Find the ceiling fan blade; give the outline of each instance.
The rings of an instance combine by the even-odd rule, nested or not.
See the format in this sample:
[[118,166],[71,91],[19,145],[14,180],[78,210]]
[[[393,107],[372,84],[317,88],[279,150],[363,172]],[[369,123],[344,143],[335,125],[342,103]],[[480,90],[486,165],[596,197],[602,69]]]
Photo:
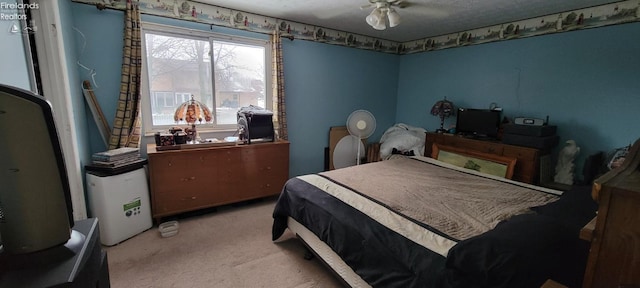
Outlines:
[[395,6],[399,8],[403,8],[411,6],[412,3],[408,2],[404,0],[396,0],[394,1],[389,1],[389,4],[393,6]]
[[362,10],[374,7],[374,5],[372,4],[368,4],[360,6],[361,11]]

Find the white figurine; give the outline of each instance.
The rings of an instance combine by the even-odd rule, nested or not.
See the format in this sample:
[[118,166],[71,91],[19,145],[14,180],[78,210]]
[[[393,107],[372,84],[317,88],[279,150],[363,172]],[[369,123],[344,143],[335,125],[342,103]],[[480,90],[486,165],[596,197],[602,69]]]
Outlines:
[[574,140],[567,140],[565,146],[560,152],[558,157],[558,161],[555,169],[555,173],[554,182],[569,185],[573,185],[574,162],[573,162],[576,156],[580,151],[580,147],[577,146]]

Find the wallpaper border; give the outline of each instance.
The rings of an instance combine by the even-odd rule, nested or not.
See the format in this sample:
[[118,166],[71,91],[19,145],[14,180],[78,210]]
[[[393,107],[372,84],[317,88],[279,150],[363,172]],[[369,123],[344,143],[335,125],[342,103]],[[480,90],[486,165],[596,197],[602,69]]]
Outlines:
[[[404,42],[398,42],[336,30],[318,26],[295,22],[207,4],[185,0],[180,3],[176,0],[138,0],[140,11],[145,14],[167,17],[266,34],[271,34],[273,30],[279,29],[283,37],[324,43],[394,54],[408,54],[432,51],[492,42],[516,39],[548,34],[565,32],[640,21],[640,0],[629,0],[522,20],[433,37]],[[124,10],[127,0],[71,0],[79,3],[90,4],[105,8]]]

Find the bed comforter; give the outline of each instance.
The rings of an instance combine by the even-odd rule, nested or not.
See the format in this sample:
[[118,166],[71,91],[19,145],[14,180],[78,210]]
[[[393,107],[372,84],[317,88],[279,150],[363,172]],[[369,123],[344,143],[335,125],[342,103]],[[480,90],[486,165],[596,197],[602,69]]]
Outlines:
[[[293,178],[286,183],[274,211],[273,240],[279,238],[286,228],[286,217],[291,217],[309,229],[336,252],[352,269],[373,287],[538,287],[550,276],[557,278],[567,274],[561,266],[580,264],[586,245],[579,242],[576,230],[590,220],[587,213],[581,219],[559,220],[562,216],[533,212],[537,208],[544,208],[559,203],[557,192],[460,169],[425,157],[399,157],[395,159]],[[579,275],[563,281],[574,283]]]

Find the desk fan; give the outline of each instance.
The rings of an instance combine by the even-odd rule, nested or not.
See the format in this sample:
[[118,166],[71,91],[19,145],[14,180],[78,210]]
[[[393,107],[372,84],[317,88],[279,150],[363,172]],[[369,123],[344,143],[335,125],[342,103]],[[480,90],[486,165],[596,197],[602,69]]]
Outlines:
[[355,110],[349,116],[346,125],[348,131],[350,135],[343,137],[337,144],[333,156],[334,168],[341,168],[360,164],[360,159],[365,153],[365,148],[362,139],[365,139],[371,136],[375,130],[376,126],[376,120],[371,112],[364,110]]

